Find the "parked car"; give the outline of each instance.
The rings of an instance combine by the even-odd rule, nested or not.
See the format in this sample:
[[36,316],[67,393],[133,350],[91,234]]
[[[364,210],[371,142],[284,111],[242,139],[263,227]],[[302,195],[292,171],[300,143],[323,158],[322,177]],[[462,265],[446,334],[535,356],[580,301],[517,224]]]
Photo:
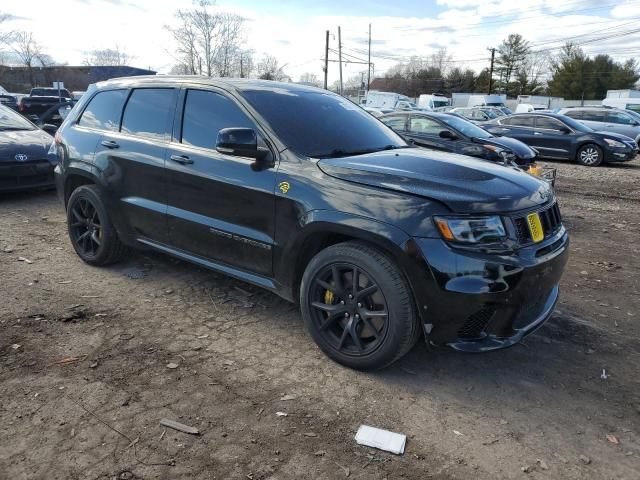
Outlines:
[[17,109],[17,100],[15,95],[13,95],[1,86],[0,87],[0,105],[2,105],[13,109]]
[[[517,140],[506,137],[497,137],[467,120],[461,117],[444,113],[430,112],[396,112],[379,117],[381,121],[408,140],[417,146],[454,153],[473,156],[500,163],[514,163],[526,172],[535,162],[536,152],[525,144]],[[452,157],[456,160],[461,157]]]
[[147,247],[266,288],[291,301],[299,301],[304,323],[321,350],[336,361],[359,370],[384,367],[404,355],[424,332],[429,341],[459,350],[479,352],[512,346],[541,325],[551,314],[558,299],[558,284],[567,259],[569,242],[551,186],[530,175],[474,158],[410,147],[400,136],[347,99],[318,88],[259,80],[155,76],[110,80],[91,88],[69,115],[56,135],[56,150],[61,162],[56,169],[56,183],[67,212],[69,237],[77,254],[90,265],[105,265],[120,259],[127,247]]
[[21,98],[18,104],[18,108],[19,112],[31,119],[36,120],[38,116],[45,112],[51,107],[62,102],[71,100],[73,97],[69,91],[65,89],[49,88],[39,87],[31,89],[30,94]]
[[601,107],[573,107],[561,109],[558,113],[565,115],[597,131],[615,132],[635,139],[636,143],[640,144],[640,119],[635,116],[633,112],[615,108]]
[[54,182],[53,172],[56,159],[48,154],[53,138],[24,117],[8,107],[0,106],[0,192],[12,191],[53,186]]
[[450,113],[454,113],[463,117],[475,123],[483,123],[495,119],[499,117],[499,115],[490,109],[482,107],[471,107],[469,108],[455,108],[449,111]]
[[491,133],[515,138],[535,148],[542,158],[574,160],[585,166],[597,166],[604,162],[623,162],[633,160],[638,153],[638,147],[634,140],[628,137],[614,133],[598,132],[565,115],[550,113],[525,113],[498,118],[486,125],[486,129]]
[[382,110],[376,108],[364,106],[362,108],[369,113],[375,117],[379,117],[385,114],[384,113]]

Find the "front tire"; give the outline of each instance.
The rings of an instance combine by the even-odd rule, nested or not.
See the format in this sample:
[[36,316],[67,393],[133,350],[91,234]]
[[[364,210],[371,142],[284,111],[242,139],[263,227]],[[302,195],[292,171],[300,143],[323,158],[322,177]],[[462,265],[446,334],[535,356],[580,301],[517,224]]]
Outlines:
[[587,144],[580,147],[577,152],[576,157],[578,163],[584,166],[594,167],[600,165],[603,160],[603,153],[602,149],[598,146],[594,144]]
[[127,249],[119,239],[117,233],[108,216],[98,189],[95,185],[82,185],[72,192],[67,205],[67,220],[69,237],[76,252],[83,261],[93,266],[102,266],[117,262],[126,254]]
[[320,252],[310,261],[303,275],[300,292],[300,303],[305,326],[322,351],[335,361],[351,368],[362,370],[378,369],[389,365],[407,353],[417,341],[420,332],[409,287],[402,273],[394,261],[379,250],[358,242],[346,242],[329,247]]

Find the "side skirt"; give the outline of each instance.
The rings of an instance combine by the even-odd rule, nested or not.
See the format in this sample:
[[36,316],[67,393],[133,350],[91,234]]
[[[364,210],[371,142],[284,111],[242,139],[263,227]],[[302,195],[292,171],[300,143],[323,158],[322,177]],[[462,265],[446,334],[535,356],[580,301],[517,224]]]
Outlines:
[[272,279],[240,270],[230,266],[208,260],[151,240],[144,238],[138,238],[137,241],[142,244],[151,248],[189,262],[255,285],[267,289],[280,296],[282,296],[280,285]]

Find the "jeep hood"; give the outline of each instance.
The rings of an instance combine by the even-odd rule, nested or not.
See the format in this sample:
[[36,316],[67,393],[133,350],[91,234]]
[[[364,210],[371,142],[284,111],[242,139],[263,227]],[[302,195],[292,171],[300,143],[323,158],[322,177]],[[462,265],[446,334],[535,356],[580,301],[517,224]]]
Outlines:
[[553,195],[549,184],[514,168],[494,164],[490,162],[465,156],[414,148],[408,148],[394,151],[383,151],[364,155],[318,160],[318,166],[325,174],[347,181],[402,192],[435,200],[445,204],[456,213],[508,212],[536,207],[547,202]]

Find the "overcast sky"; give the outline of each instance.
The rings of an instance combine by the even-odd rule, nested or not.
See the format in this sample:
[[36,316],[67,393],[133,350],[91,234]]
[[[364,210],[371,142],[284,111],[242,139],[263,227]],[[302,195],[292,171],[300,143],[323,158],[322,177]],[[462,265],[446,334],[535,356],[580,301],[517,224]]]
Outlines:
[[[337,26],[342,25],[343,48],[353,57],[366,58],[368,24],[372,23],[372,59],[377,73],[412,55],[428,56],[441,47],[447,47],[455,62],[450,64],[479,70],[488,65],[487,47],[496,46],[510,33],[521,33],[537,49],[548,49],[560,45],[559,40],[574,36],[577,42],[640,27],[640,0],[370,0],[277,0],[218,0],[218,8],[237,13],[246,18],[246,46],[255,50],[257,55],[266,52],[276,56],[285,67],[285,71],[296,81],[302,73],[310,72],[322,77],[322,58],[324,54],[325,29],[331,31],[330,47],[337,49]],[[31,30],[55,61],[81,65],[89,50],[119,47],[134,57],[131,65],[167,72],[175,62],[171,38],[164,26],[172,23],[175,9],[191,7],[191,0],[28,0],[1,0],[0,12],[14,16],[7,25],[11,30]],[[587,53],[608,53],[617,58],[640,57],[640,32],[583,45]],[[362,65],[345,65],[345,79],[365,69]],[[337,64],[330,63],[330,81],[337,79]]]

